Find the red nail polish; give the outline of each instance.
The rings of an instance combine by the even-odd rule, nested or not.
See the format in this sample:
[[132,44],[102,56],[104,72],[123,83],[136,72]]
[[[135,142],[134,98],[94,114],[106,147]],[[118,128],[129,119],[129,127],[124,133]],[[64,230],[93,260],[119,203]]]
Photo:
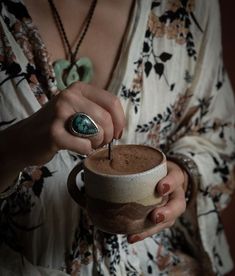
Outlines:
[[162,213],[158,213],[156,217],[156,223],[158,224],[162,222],[162,220],[163,222],[165,218],[163,214]]
[[132,243],[130,244],[137,242],[141,240],[141,237],[138,235],[136,235],[132,237],[129,241],[129,243]]
[[165,183],[163,185],[162,194],[165,195],[168,191],[169,193],[170,187],[170,185]]

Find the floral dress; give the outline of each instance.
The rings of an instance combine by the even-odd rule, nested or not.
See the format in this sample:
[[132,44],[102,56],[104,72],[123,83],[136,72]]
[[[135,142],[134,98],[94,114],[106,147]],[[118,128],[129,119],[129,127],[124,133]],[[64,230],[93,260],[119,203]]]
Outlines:
[[[0,201],[0,275],[22,275],[26,276],[49,275],[177,275],[222,275],[231,270],[233,266],[220,217],[220,211],[228,204],[234,185],[235,133],[235,107],[233,93],[223,65],[222,58],[219,5],[217,0],[137,0],[130,25],[126,33],[119,58],[108,90],[120,98],[127,120],[127,124],[120,143],[125,144],[133,143],[150,145],[162,149],[167,155],[182,154],[190,158],[197,166],[200,177],[195,198],[189,202],[186,212],[177,220],[174,226],[135,244],[128,244],[126,236],[105,233],[96,228],[88,218],[85,211],[81,210],[68,194],[66,183],[69,172],[81,160],[78,154],[64,150],[58,152],[50,162],[41,166],[26,167],[23,171],[20,190],[8,198]],[[2,130],[34,113],[58,93],[53,69],[48,52],[22,0],[9,0],[0,2],[0,129]],[[82,185],[82,176],[78,180]]]

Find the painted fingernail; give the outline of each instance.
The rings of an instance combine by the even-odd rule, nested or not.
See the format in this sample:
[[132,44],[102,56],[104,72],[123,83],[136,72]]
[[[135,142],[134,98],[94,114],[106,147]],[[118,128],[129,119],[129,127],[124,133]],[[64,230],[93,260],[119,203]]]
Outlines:
[[128,242],[132,244],[141,240],[141,237],[138,235],[133,236],[130,240],[129,238]]
[[166,183],[163,184],[162,195],[164,195],[168,192],[170,191],[170,185]]
[[162,220],[163,222],[165,218],[163,214],[162,213],[158,213],[156,217],[156,223],[158,224],[162,222]]

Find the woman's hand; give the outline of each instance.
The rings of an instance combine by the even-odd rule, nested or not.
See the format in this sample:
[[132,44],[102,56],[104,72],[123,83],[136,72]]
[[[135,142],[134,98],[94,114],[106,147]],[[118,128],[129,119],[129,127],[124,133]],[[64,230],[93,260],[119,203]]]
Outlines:
[[156,224],[156,226],[147,231],[141,233],[128,236],[128,242],[133,243],[145,239],[145,238],[161,231],[166,228],[172,227],[176,219],[186,210],[185,191],[187,187],[188,178],[187,173],[176,164],[168,160],[167,165],[168,169],[168,173],[166,177],[165,177],[158,183],[157,187],[157,191],[160,195],[164,196],[169,197],[168,202],[164,206],[156,208],[151,212],[150,217],[151,221]]
[[[87,154],[91,152],[92,148],[96,148],[110,142],[113,138],[118,139],[121,134],[125,123],[124,114],[121,104],[118,98],[105,90],[83,83],[77,82],[57,95],[37,112],[31,116],[13,125],[0,133],[0,152],[1,154],[0,161],[3,160],[5,170],[20,170],[25,167],[31,165],[40,165],[49,161],[59,150],[64,149],[74,151],[80,154]],[[77,112],[83,112],[90,116],[95,121],[99,128],[99,132],[95,137],[87,138],[82,138],[74,136],[66,129],[66,124],[71,116]]]

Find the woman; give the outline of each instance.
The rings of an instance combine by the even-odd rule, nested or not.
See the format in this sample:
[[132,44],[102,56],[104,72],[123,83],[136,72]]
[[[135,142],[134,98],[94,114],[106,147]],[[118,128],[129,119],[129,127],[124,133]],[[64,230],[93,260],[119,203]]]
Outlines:
[[[213,0],[207,1],[179,0],[157,1],[126,0],[116,1],[50,1],[14,0],[1,2],[1,16],[0,127],[1,176],[0,269],[2,275],[199,275],[222,275],[231,270],[232,264],[220,219],[219,212],[227,204],[233,188],[234,144],[234,97],[222,61],[218,3]],[[122,143],[148,144],[162,149],[168,157],[168,175],[158,183],[156,190],[162,195],[168,196],[169,200],[163,207],[154,209],[149,218],[157,224],[154,230],[130,236],[103,233],[93,226],[85,212],[78,207],[68,195],[66,184],[68,174],[79,160],[94,149],[109,143],[113,138]],[[76,136],[68,127],[74,114],[87,127],[86,122],[92,119],[91,137],[78,123]]]

